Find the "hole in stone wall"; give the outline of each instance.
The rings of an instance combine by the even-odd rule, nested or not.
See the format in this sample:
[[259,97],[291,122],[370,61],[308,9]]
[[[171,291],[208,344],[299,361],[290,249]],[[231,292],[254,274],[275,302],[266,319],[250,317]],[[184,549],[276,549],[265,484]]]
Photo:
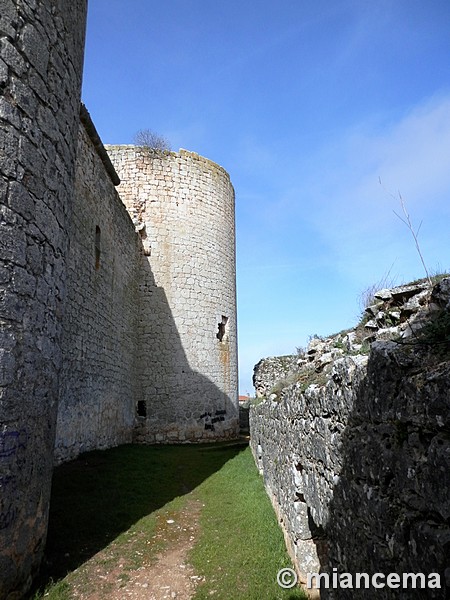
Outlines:
[[320,525],[316,524],[311,512],[309,505],[307,508],[307,512],[308,524],[311,535],[313,539],[322,539],[326,537],[324,528]]
[[95,268],[97,271],[100,267],[101,243],[101,231],[99,226],[96,226],[95,235]]
[[222,320],[218,324],[218,332],[216,335],[217,339],[219,339],[219,341],[223,341],[224,338],[227,332],[226,327],[228,321],[228,317],[224,316],[222,316]]
[[137,402],[137,416],[142,417],[146,417],[147,415],[147,409],[146,402],[141,400]]

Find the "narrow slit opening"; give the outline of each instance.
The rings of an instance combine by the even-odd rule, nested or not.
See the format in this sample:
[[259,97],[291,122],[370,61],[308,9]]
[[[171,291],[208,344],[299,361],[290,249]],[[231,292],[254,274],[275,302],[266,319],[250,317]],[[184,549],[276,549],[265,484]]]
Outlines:
[[101,245],[101,231],[99,226],[96,226],[95,235],[95,268],[97,271],[100,267]]

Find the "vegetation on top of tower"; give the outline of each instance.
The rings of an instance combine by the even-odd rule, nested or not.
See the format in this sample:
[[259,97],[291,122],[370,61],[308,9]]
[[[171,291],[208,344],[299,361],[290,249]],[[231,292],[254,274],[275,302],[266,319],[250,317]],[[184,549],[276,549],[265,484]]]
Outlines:
[[150,154],[158,154],[170,151],[171,147],[170,143],[165,137],[158,134],[148,129],[142,129],[137,132],[134,137],[134,143],[139,146],[146,150]]

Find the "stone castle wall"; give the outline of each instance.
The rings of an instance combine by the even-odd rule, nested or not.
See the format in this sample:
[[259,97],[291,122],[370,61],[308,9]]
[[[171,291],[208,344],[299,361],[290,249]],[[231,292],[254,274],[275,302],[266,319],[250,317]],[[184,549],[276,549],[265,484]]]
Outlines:
[[16,599],[21,597],[41,561],[46,536],[61,361],[61,336],[66,284],[67,234],[71,215],[86,11],[86,0],[57,0],[39,3],[22,0],[0,0],[0,251],[1,270],[0,313],[1,362],[0,382],[0,598]]
[[[67,264],[67,294],[62,336],[63,355],[55,449],[56,463],[75,458],[80,452],[134,441],[149,442],[200,441],[231,437],[237,434],[238,418],[234,403],[236,394],[236,317],[234,275],[234,199],[232,187],[225,172],[209,161],[187,152],[183,153],[184,162],[198,164],[210,175],[217,170],[219,184],[212,185],[206,176],[208,193],[188,181],[191,173],[186,169],[185,182],[197,195],[197,202],[208,204],[201,218],[199,207],[193,203],[183,216],[173,209],[179,200],[175,193],[171,203],[163,194],[153,196],[144,227],[138,222],[139,235],[118,193],[139,195],[139,175],[133,170],[134,182],[125,181],[117,188],[113,185],[114,174],[106,169],[99,154],[92,122],[80,125],[76,169],[75,188]],[[216,235],[207,220],[218,222],[223,201],[225,230]],[[223,313],[229,316],[223,339],[217,339],[218,325]],[[151,173],[147,173],[144,182],[145,189],[154,186]],[[200,227],[196,231],[187,223],[188,218]],[[168,186],[174,174],[168,172],[165,179]],[[202,237],[201,228],[213,231]]]
[[145,255],[140,280],[141,309],[140,326],[141,350],[140,380],[142,393],[136,440],[150,442],[197,441],[232,437],[238,434],[236,304],[235,271],[234,191],[227,173],[213,162],[188,151],[153,154],[135,146],[106,146],[108,152],[121,180],[118,190],[141,236]]
[[131,442],[135,416],[135,408],[139,399],[138,366],[139,347],[138,324],[140,304],[139,297],[140,264],[142,247],[132,222],[100,157],[87,133],[84,125],[80,123],[72,220],[69,235],[70,244],[67,263],[67,294],[62,337],[63,356],[55,450],[56,463],[68,460],[85,451]]
[[114,186],[120,182],[85,110],[79,111],[86,8],[85,0],[58,0],[36,3],[25,0],[0,0],[0,247],[1,251],[0,292],[0,600],[20,600],[41,563],[46,537],[53,463],[71,459],[84,451],[133,441],[156,442],[217,440],[238,434],[234,216],[234,193],[227,173],[213,163],[187,151],[150,165],[139,156],[134,190],[128,179],[123,188],[126,201],[152,187],[152,196],[143,219],[133,222]]

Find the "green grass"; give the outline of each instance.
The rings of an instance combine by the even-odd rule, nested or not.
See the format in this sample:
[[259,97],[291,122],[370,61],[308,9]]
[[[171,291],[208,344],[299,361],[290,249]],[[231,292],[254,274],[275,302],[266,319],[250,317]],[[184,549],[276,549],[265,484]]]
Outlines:
[[197,590],[194,600],[203,600],[212,597],[216,600],[256,600],[301,599],[307,597],[298,590],[283,590],[276,584],[276,575],[281,568],[292,566],[285,547],[282,533],[277,523],[273,509],[266,494],[249,449],[232,459],[198,488],[195,493],[205,505],[201,518],[201,533],[200,540],[191,553],[191,560],[196,572],[206,580]]
[[[52,487],[47,553],[46,576],[56,579],[66,572],[75,568],[142,519],[151,515],[174,499],[192,490],[238,452],[240,448],[219,446],[205,454],[205,448],[190,446],[150,447],[129,445],[108,450],[86,453],[77,459],[55,469]],[[154,519],[147,519],[140,525],[150,534],[154,526]]]
[[198,589],[197,600],[209,596],[209,590],[218,589],[213,598],[232,600],[267,600],[304,598],[299,592],[280,590],[275,581],[278,570],[290,564],[275,516],[248,448],[223,444],[188,446],[145,446],[129,445],[109,450],[88,453],[56,469],[54,473],[46,558],[40,579],[31,596],[36,600],[44,597],[48,600],[70,600],[74,588],[88,595],[95,592],[90,574],[98,567],[110,569],[119,563],[124,563],[122,582],[126,582],[129,573],[144,561],[152,563],[159,552],[171,543],[169,532],[149,545],[148,541],[168,518],[176,518],[178,512],[191,500],[199,500],[205,505],[200,517],[200,538],[192,553],[193,569],[205,577],[205,584]]

